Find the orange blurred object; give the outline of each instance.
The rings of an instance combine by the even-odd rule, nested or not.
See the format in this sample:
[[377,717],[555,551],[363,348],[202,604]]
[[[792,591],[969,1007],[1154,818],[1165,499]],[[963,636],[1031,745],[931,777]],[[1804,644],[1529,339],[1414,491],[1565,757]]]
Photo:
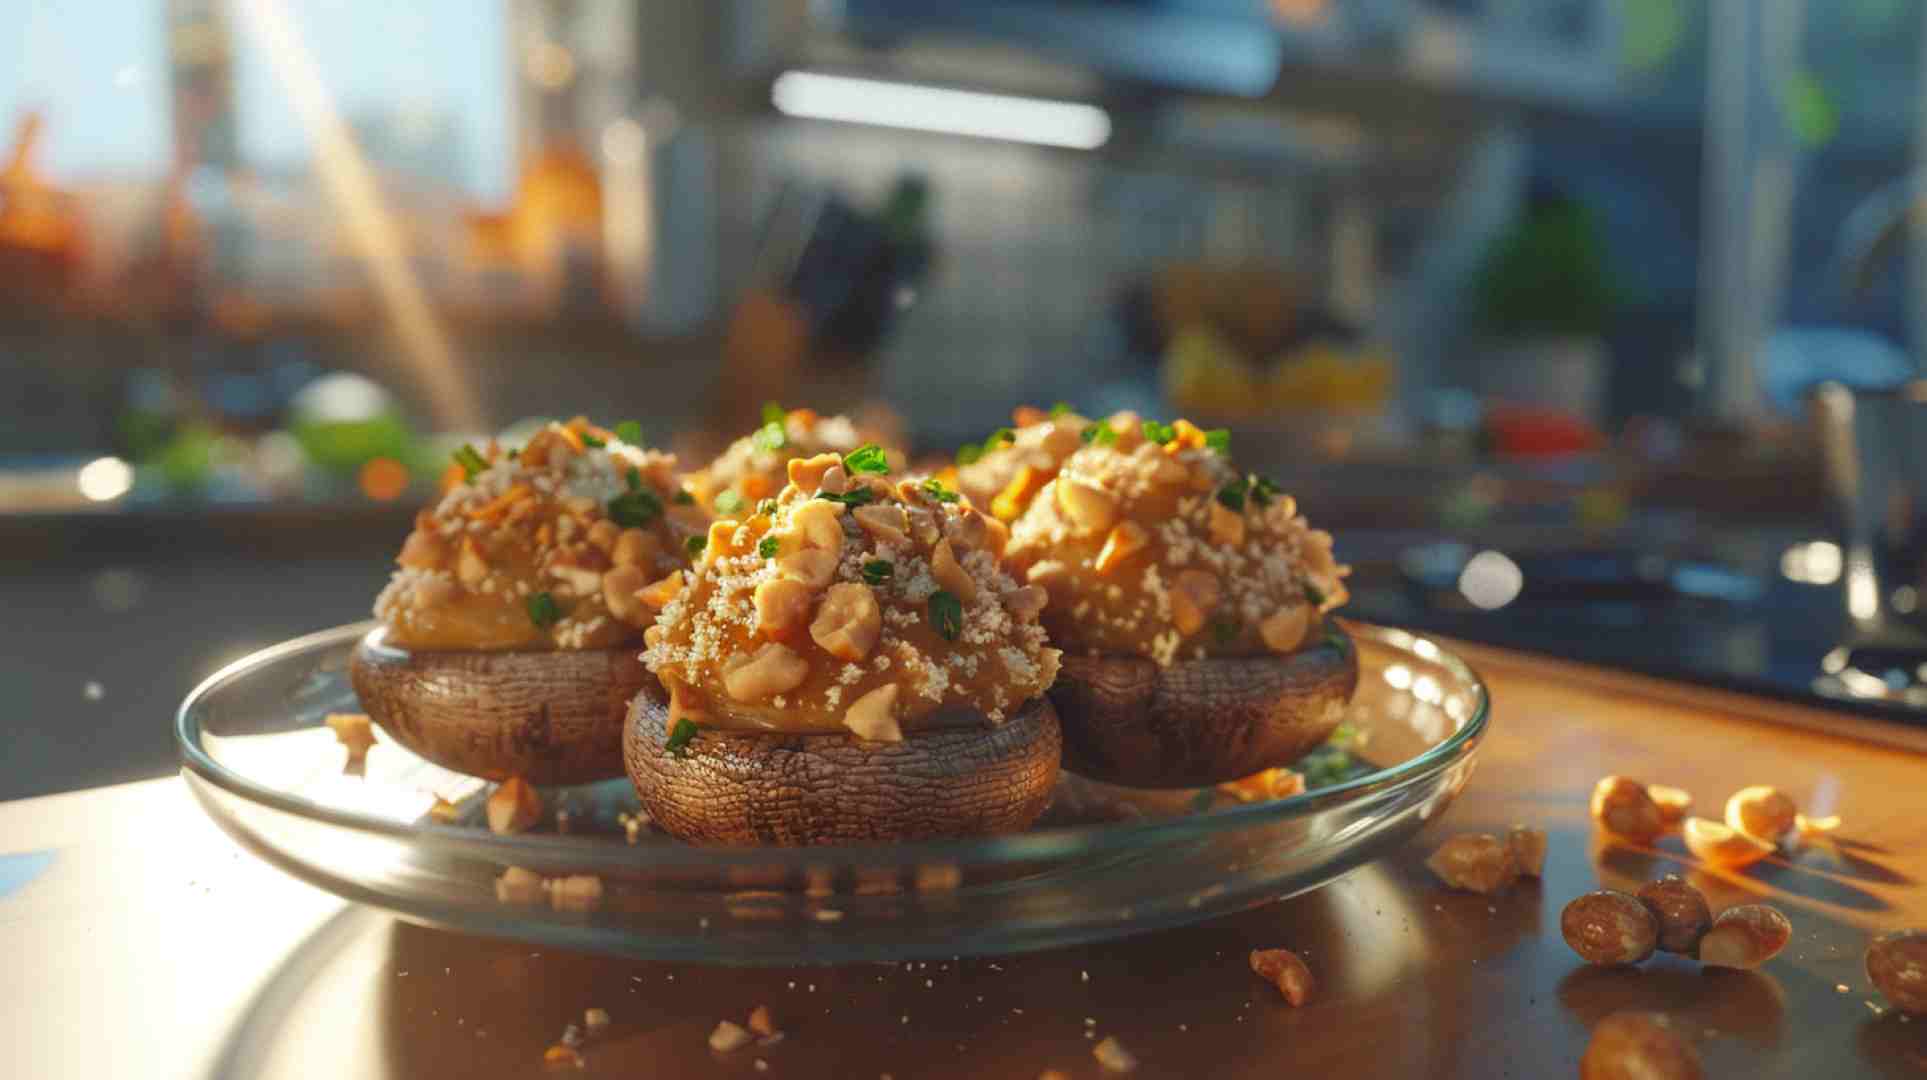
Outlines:
[[1604,441],[1600,432],[1585,421],[1563,411],[1548,408],[1507,404],[1494,404],[1487,407],[1485,428],[1493,452],[1502,455],[1532,457],[1563,456],[1591,452],[1600,448]]
[[379,502],[393,501],[406,492],[411,476],[406,466],[392,458],[378,457],[369,460],[362,465],[358,478],[360,488],[369,498]]

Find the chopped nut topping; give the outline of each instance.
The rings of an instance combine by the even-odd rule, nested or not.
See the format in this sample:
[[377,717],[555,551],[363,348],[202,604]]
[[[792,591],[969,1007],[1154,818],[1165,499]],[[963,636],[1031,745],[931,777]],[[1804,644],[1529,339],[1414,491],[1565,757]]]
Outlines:
[[1304,604],[1278,610],[1265,618],[1259,624],[1260,635],[1266,646],[1276,652],[1287,653],[1294,651],[1302,644],[1310,626],[1311,608]]
[[937,584],[967,605],[976,599],[977,592],[975,583],[962,567],[953,553],[948,539],[937,542],[931,557],[931,572]]
[[758,585],[754,593],[754,602],[757,614],[756,632],[768,638],[785,638],[806,621],[814,596],[812,589],[801,582],[787,578],[770,578]]
[[398,564],[406,568],[429,570],[442,568],[448,554],[447,544],[433,532],[418,528],[408,536],[397,559]]
[[649,607],[659,610],[665,607],[679,595],[685,586],[684,571],[678,570],[660,580],[650,584],[637,593],[637,599]]
[[845,725],[860,738],[872,741],[899,742],[904,738],[892,712],[898,696],[898,686],[891,682],[869,692],[852,704],[845,714]]
[[812,639],[830,655],[847,662],[863,661],[874,648],[882,628],[881,612],[873,592],[867,585],[846,582],[832,585],[826,593],[810,629]]
[[901,546],[908,541],[909,522],[903,507],[895,504],[864,505],[853,511],[853,517],[860,527],[875,540],[895,546]]
[[489,565],[473,537],[463,537],[456,569],[457,579],[464,585],[472,588],[480,584],[489,572]]
[[1209,503],[1209,534],[1214,543],[1229,546],[1236,546],[1244,543],[1246,535],[1246,522],[1242,512],[1228,508],[1218,501],[1214,500]]
[[758,702],[793,689],[802,682],[809,672],[809,663],[780,642],[768,642],[751,656],[742,660],[724,675],[725,688],[731,697],[740,702]]
[[1189,636],[1201,629],[1218,602],[1220,595],[1220,584],[1217,576],[1209,571],[1192,569],[1183,571],[1176,576],[1169,594],[1173,623],[1182,635]]
[[1127,520],[1119,523],[1111,528],[1103,545],[1093,563],[1094,570],[1100,575],[1109,574],[1127,559],[1145,549],[1149,543],[1149,535],[1146,530],[1135,522]]
[[841,455],[834,453],[824,453],[805,459],[791,459],[787,464],[787,477],[789,482],[804,492],[813,493],[822,489],[822,481],[829,468],[841,469]]
[[661,541],[653,534],[634,527],[622,530],[616,540],[611,551],[611,559],[616,566],[627,566],[646,567],[656,562],[661,556]]
[[631,565],[615,567],[603,575],[601,582],[604,603],[614,617],[635,625],[646,625],[653,617],[653,609],[660,608],[662,604],[648,604],[638,595],[648,583],[641,567]]
[[1082,533],[1089,535],[1106,533],[1116,521],[1117,503],[1115,498],[1100,488],[1061,475],[1053,484],[1057,507]]

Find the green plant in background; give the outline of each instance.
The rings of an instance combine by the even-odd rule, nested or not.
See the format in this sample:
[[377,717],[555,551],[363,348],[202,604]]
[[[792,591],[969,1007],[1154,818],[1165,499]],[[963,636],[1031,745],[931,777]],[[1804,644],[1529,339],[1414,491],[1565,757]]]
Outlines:
[[416,468],[425,459],[407,422],[394,412],[359,420],[337,420],[297,418],[289,429],[310,460],[317,466],[342,475],[351,475],[365,463],[376,458],[388,458]]
[[1608,278],[1603,238],[1591,211],[1579,202],[1563,195],[1538,195],[1530,199],[1524,213],[1496,243],[1479,272],[1475,288],[1475,316],[1486,333],[1500,338],[1559,337],[1601,337],[1615,305],[1614,291]]

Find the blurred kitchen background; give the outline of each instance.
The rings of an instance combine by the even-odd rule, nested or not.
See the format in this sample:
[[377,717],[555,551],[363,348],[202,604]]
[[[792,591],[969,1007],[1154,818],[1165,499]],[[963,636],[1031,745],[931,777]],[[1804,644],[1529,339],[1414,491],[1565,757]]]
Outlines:
[[378,0],[18,0],[0,18],[0,560],[5,572],[3,799],[169,771],[171,710],[196,681],[254,647],[365,616],[395,548],[460,441],[575,413],[641,422],[651,441],[700,457],[752,425],[764,400],[865,412],[932,458],[1007,422],[1015,404],[1119,408],[1231,427],[1239,457],[1279,478],[1357,567],[1352,614],[1916,725],[1924,718],[1920,494],[1927,491],[1927,398],[1912,383],[1927,327],[1927,248],[1913,224],[1927,130],[1923,7],[1907,0]]

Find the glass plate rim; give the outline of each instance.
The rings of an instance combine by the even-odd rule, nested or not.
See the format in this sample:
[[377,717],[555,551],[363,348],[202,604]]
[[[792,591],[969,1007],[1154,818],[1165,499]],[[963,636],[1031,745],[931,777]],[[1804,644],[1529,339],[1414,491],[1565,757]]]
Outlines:
[[729,868],[752,860],[761,867],[806,868],[826,863],[875,865],[948,862],[978,865],[1093,856],[1181,838],[1195,838],[1334,808],[1362,794],[1400,789],[1421,783],[1470,755],[1488,730],[1491,700],[1485,681],[1463,659],[1426,636],[1391,627],[1341,620],[1348,634],[1443,666],[1472,691],[1473,708],[1454,732],[1421,754],[1344,782],[1291,797],[1179,817],[1048,828],[1004,836],[955,840],[812,847],[723,848],[673,844],[621,846],[590,838],[478,834],[471,829],[433,823],[403,822],[330,806],[268,787],[219,763],[202,746],[196,706],[228,684],[291,654],[353,642],[378,625],[374,619],[315,631],[255,651],[230,662],[201,681],[176,708],[174,734],[186,770],[219,790],[275,811],[361,833],[428,846],[451,855],[483,858],[519,865],[564,861],[574,866],[634,871],[643,865],[679,869]]

